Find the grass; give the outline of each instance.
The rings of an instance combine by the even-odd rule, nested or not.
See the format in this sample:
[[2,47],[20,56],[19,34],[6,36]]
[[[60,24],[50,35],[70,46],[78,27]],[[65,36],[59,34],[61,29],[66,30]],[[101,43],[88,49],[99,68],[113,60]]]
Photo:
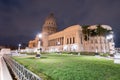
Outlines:
[[115,64],[114,65],[113,60],[109,60],[102,58],[97,58],[93,56],[83,56],[69,55],[65,55],[49,54],[45,54],[39,59],[35,58],[32,54],[32,56],[18,57],[13,57],[15,60],[24,65],[24,66],[32,71],[38,75],[44,79],[42,80],[120,80],[120,66],[119,64]]

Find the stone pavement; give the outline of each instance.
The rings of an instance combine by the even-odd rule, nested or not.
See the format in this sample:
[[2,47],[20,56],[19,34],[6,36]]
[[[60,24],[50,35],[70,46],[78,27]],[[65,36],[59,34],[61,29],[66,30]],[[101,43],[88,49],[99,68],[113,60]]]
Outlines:
[[3,59],[2,55],[0,55],[0,80],[13,80],[8,69],[4,60]]
[[1,80],[1,55],[0,57],[0,80]]

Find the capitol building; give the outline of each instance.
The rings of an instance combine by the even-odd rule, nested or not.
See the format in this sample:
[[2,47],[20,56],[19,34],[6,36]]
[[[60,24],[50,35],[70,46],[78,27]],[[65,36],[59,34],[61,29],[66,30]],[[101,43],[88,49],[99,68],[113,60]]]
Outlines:
[[[56,19],[53,13],[49,14],[51,15],[48,15],[42,27],[42,31],[41,32],[42,36],[40,40],[41,44],[40,46],[42,51],[45,52],[66,52],[64,51],[71,52],[102,52],[106,53],[107,52],[114,53],[114,46],[115,46],[113,38],[113,32],[111,27],[107,25],[84,25],[82,26],[78,24],[70,26],[60,31],[57,31],[57,26]],[[38,41],[39,41],[38,35],[36,35],[35,39],[30,41],[28,47],[32,49],[37,49],[38,45]]]

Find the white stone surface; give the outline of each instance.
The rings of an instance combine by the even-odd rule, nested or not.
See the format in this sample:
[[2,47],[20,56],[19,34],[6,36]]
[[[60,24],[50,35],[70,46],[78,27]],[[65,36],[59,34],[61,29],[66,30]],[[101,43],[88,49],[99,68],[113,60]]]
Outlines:
[[12,80],[12,78],[6,65],[6,64],[3,59],[1,55],[0,57],[0,80]]
[[114,63],[119,64],[120,64],[120,54],[116,54],[115,56],[114,54]]

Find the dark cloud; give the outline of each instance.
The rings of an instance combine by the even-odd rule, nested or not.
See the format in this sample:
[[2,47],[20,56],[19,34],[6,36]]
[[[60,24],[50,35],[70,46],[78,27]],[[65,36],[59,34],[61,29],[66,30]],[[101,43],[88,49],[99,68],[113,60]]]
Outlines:
[[[19,42],[26,42],[31,39],[33,39],[38,32],[40,32],[44,21],[47,15],[51,12],[53,12],[55,15],[57,19],[59,31],[65,28],[66,27],[76,24],[81,24],[79,25],[88,24],[106,24],[112,26],[113,30],[114,30],[116,46],[120,46],[120,41],[119,41],[120,37],[117,35],[120,34],[119,30],[120,30],[119,26],[120,16],[119,17],[120,11],[119,9],[120,5],[119,6],[120,2],[119,0],[46,0],[48,1],[44,0],[0,0],[0,36],[2,36],[0,40],[0,44],[5,43],[5,44],[12,43],[10,44],[14,43],[15,44]],[[116,36],[119,37],[119,38],[116,38]],[[24,36],[24,40],[23,38]],[[15,41],[16,39],[16,43]],[[5,41],[7,42],[4,42]]]

